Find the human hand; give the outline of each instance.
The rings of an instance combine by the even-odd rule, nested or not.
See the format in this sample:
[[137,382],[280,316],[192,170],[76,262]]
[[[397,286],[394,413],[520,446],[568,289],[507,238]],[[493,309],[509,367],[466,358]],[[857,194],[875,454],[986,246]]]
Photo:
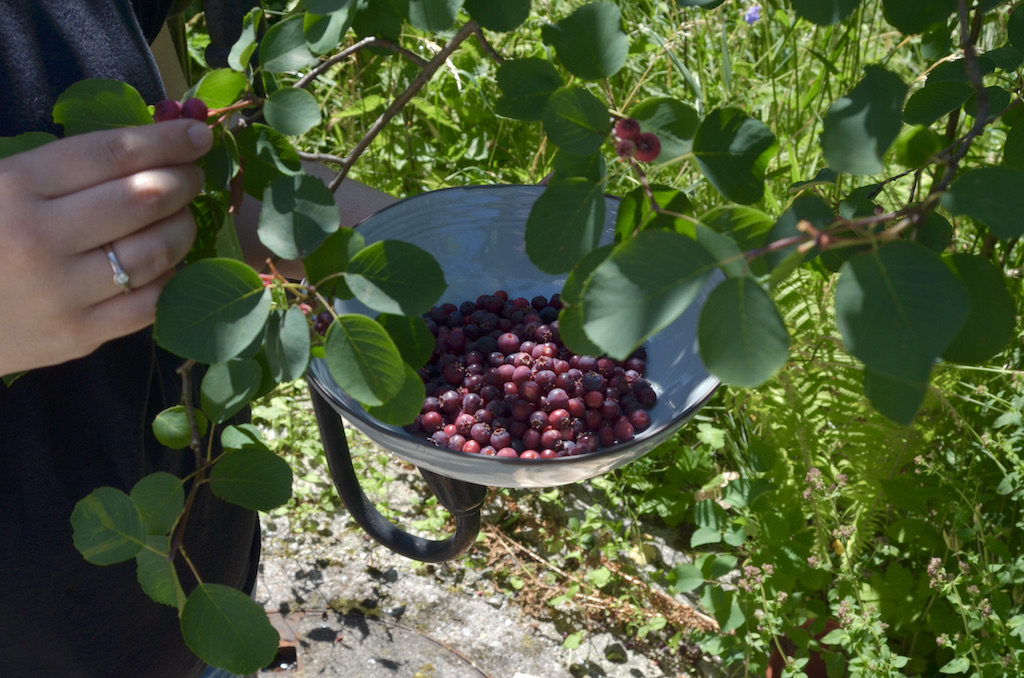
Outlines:
[[[213,136],[205,124],[192,120],[175,120],[152,125],[95,132],[59,140],[0,161],[0,375],[56,364],[89,354],[107,341],[139,330],[153,323],[157,298],[177,265],[188,253],[197,230],[188,206],[202,187],[203,175],[194,162],[209,150]],[[108,245],[129,277],[130,292],[126,293],[116,282],[104,246]]]

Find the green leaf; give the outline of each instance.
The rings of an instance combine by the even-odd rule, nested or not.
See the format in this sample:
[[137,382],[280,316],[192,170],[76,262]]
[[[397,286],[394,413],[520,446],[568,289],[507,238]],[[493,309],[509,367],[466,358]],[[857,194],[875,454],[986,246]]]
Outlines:
[[314,63],[316,59],[309,49],[305,38],[303,17],[296,14],[270,26],[259,45],[259,61],[264,71],[271,73],[278,73],[298,71]]
[[108,565],[131,559],[143,548],[147,537],[147,531],[140,512],[129,496],[122,491],[112,487],[100,487],[76,503],[71,518],[74,546],[88,562],[98,565]]
[[238,355],[252,344],[263,333],[271,305],[271,295],[255,271],[243,263],[229,259],[216,258],[198,261],[179,270],[166,285],[157,303],[154,333],[159,345],[177,355],[207,364],[226,361]]
[[886,20],[897,29],[906,34],[914,34],[921,33],[934,26],[945,22],[948,17],[956,11],[957,0],[882,0],[883,14]]
[[[802,235],[797,226],[802,221],[806,221],[819,230],[827,228],[833,224],[835,217],[829,204],[823,199],[812,193],[808,192],[802,194],[795,198],[790,206],[778,219],[772,227],[767,238],[769,242],[777,242],[784,239]],[[774,269],[778,267],[792,255],[797,252],[798,245],[795,244],[766,254],[766,259],[770,268]],[[813,250],[800,257],[804,261],[809,260],[815,256]]]
[[350,258],[364,248],[364,237],[350,228],[341,228],[326,239],[317,250],[303,259],[303,265],[307,280],[315,285],[319,291],[328,298],[333,297],[347,299],[352,297],[343,276],[339,275],[329,280],[324,280],[329,276],[342,273],[348,268]]
[[[987,102],[986,120],[990,122],[995,120],[1009,107],[1011,100],[1011,93],[1002,87],[993,85],[994,86],[984,87],[984,91]],[[972,117],[977,117],[979,101],[977,92],[974,92],[970,98],[964,103],[964,113]]]
[[[200,159],[199,163],[205,174],[204,187],[208,193],[213,193],[227,189],[229,183],[237,174],[241,167],[240,162],[239,150],[233,134],[223,129],[214,130],[214,140],[210,151]],[[216,201],[222,208],[224,201]],[[225,214],[223,209],[217,211]]]
[[659,210],[686,215],[692,214],[692,204],[684,192],[670,187],[656,184],[649,186],[650,196],[645,185],[637,187],[621,199],[616,217],[615,240],[620,242],[630,237],[633,233],[649,229],[661,229],[672,230],[691,236],[695,235],[693,222],[654,210],[652,202],[658,206]]
[[1003,150],[1003,162],[1005,166],[1011,169],[1019,171],[1024,171],[1024,118],[1016,121],[1010,128],[1006,135]]
[[249,450],[269,450],[263,439],[260,429],[254,425],[246,423],[246,424],[225,426],[221,434],[221,446],[226,451]]
[[413,27],[419,30],[432,33],[445,31],[451,28],[454,24],[459,11],[463,4],[463,0],[409,0],[408,5],[409,20]]
[[257,30],[263,20],[263,13],[261,8],[257,7],[245,16],[241,33],[231,48],[228,57],[228,64],[231,69],[244,73],[248,68],[251,58],[257,47]]
[[368,245],[352,258],[344,275],[347,285],[357,299],[373,310],[384,313],[415,315],[425,312],[436,302],[447,287],[442,270],[434,258],[422,248],[407,242],[396,240],[385,240]]
[[688,237],[676,233],[650,229],[615,247],[609,257],[596,267],[586,284],[583,299],[584,330],[588,336],[612,358],[625,359],[645,340],[671,323],[691,304],[715,268],[714,259],[698,244]]
[[942,666],[939,670],[941,674],[957,674],[966,672],[970,668],[971,664],[969,658],[965,657],[957,657]]
[[1004,167],[984,166],[967,170],[956,179],[941,199],[941,203],[952,215],[965,215],[988,227],[994,235],[1004,241],[1024,234],[1024,193],[1021,189],[1024,184],[1024,172]]
[[57,137],[49,133],[41,132],[26,132],[13,137],[0,137],[0,159],[6,158],[16,154],[37,148],[57,139]]
[[700,546],[708,544],[721,543],[722,539],[721,533],[717,528],[703,527],[699,527],[691,536],[691,548],[696,548]]
[[413,422],[422,409],[424,398],[426,394],[424,382],[415,370],[410,365],[405,365],[405,378],[399,393],[382,405],[365,408],[369,414],[383,423],[398,426],[402,426]]
[[938,154],[942,149],[943,142],[939,136],[929,128],[923,125],[916,125],[907,129],[898,136],[895,142],[895,155],[897,162],[908,168],[920,168],[935,161]]
[[552,163],[552,176],[548,183],[557,182],[572,178],[583,178],[595,183],[603,185],[607,175],[607,165],[603,155],[597,152],[589,156],[579,156],[566,153],[560,150],[556,153]]
[[354,314],[342,314],[332,323],[325,338],[325,359],[328,369],[340,388],[365,406],[380,406],[398,395],[405,385],[406,366],[394,342],[380,324],[366,316]]
[[315,14],[322,15],[343,11],[349,11],[357,4],[358,0],[303,0],[303,5],[307,11]]
[[226,421],[243,409],[248,403],[259,387],[262,377],[261,368],[254,359],[234,359],[228,361],[212,363],[204,376],[201,385],[201,402],[202,410],[210,420],[216,424]]
[[755,281],[748,277],[724,280],[710,294],[701,312],[698,328],[698,338],[701,358],[709,371],[726,383],[749,387],[759,386],[771,377],[788,359],[788,336],[785,325],[773,301]]
[[305,257],[314,252],[328,236],[337,231],[340,225],[340,214],[332,193],[321,178],[311,175],[280,176],[269,183],[263,195],[263,204],[258,218],[257,231],[260,241],[275,254],[285,259],[297,259]]
[[1024,54],[1024,5],[1019,5],[1009,14],[1007,25],[1007,36],[1011,45],[1019,52]]
[[613,249],[613,245],[610,244],[593,249],[581,258],[569,273],[562,288],[561,297],[564,305],[559,314],[559,329],[563,341],[576,355],[601,355],[602,349],[591,341],[583,329],[583,316],[581,306],[583,287],[593,270],[606,259]]
[[271,624],[263,607],[244,593],[232,588],[218,584],[200,583],[191,593],[182,609],[180,622],[182,635],[189,649],[206,663],[239,674],[255,673],[270,664],[277,652],[280,636]]
[[[707,228],[697,227],[697,240],[703,244],[715,255],[721,269],[733,278],[751,274],[757,277],[767,273],[767,268],[764,262],[755,259],[748,264],[743,253],[764,246],[769,233],[773,226],[773,220],[769,215],[757,209],[740,205],[726,205],[711,209],[700,217],[700,223]],[[720,241],[729,243],[729,247],[713,252],[707,238],[709,230],[721,235]]]
[[115,80],[96,78],[80,80],[59,94],[53,109],[53,118],[56,123],[62,125],[66,136],[70,136],[95,131],[148,124],[152,124],[153,119],[144,100],[137,90],[125,83]]
[[857,175],[877,174],[883,170],[883,156],[899,133],[902,120],[901,110],[907,90],[906,84],[896,75],[879,66],[867,66],[864,78],[845,96],[836,101],[829,109],[820,138],[827,164],[837,171]]
[[793,7],[797,15],[819,26],[827,26],[836,24],[848,17],[860,4],[860,0],[793,0]]
[[310,329],[305,314],[297,306],[292,306],[286,311],[271,314],[267,328],[265,343],[265,350],[273,379],[279,383],[298,379],[304,375],[310,359]]
[[875,252],[857,255],[843,264],[835,292],[837,324],[847,350],[871,369],[890,379],[922,386],[927,382],[931,366],[957,333],[969,313],[969,299],[965,287],[934,253],[915,243],[896,241],[882,246]]
[[216,69],[205,74],[195,87],[192,96],[202,99],[210,109],[223,108],[237,102],[247,87],[248,83],[244,74],[230,69]]
[[466,0],[464,8],[480,26],[486,29],[499,32],[511,31],[524,23],[530,14],[531,0],[503,0],[499,3],[492,0]]
[[[171,449],[185,449],[191,442],[191,430],[185,406],[177,405],[166,409],[157,415],[153,422],[153,432],[159,443]],[[209,425],[206,417],[199,411],[195,411],[196,423],[200,437],[204,436]]]
[[182,479],[165,472],[157,472],[146,475],[137,482],[130,492],[130,497],[134,503],[150,535],[166,535],[170,532],[182,511],[185,497]]
[[561,273],[570,270],[579,258],[597,246],[604,225],[605,213],[605,199],[602,184],[582,178],[572,178],[550,183],[532,206],[527,221],[525,235],[526,251],[532,263],[546,273]]
[[544,129],[551,142],[565,152],[580,156],[588,156],[596,152],[607,140],[610,127],[610,117],[605,105],[590,92],[578,86],[567,86],[558,89],[550,95],[542,115]]
[[767,126],[755,119],[748,117],[741,109],[728,107],[712,111],[698,127],[693,143],[693,152],[702,171],[714,187],[726,198],[742,204],[751,204],[761,199],[764,191],[764,176],[767,165],[778,149],[776,138]]
[[629,50],[629,40],[622,28],[621,11],[613,2],[591,2],[576,9],[573,13],[556,23],[543,25],[541,33],[544,43],[553,46],[561,63],[574,75],[584,80],[596,80],[612,76],[624,66]]
[[168,559],[168,535],[152,535],[147,540],[148,548],[141,550],[136,556],[136,570],[137,578],[144,592],[155,602],[181,609],[185,603],[186,597],[182,588],[173,562]]
[[585,576],[588,581],[598,588],[602,588],[612,581],[612,573],[608,568],[601,566],[596,569],[588,571]]
[[280,133],[291,136],[302,135],[320,123],[321,117],[318,103],[314,96],[304,89],[290,88],[282,88],[270,94],[265,102],[262,110],[267,123]]
[[721,633],[727,633],[741,626],[746,618],[735,597],[735,591],[727,591],[718,586],[707,586],[701,598],[701,604],[712,613],[718,622]]
[[697,112],[690,106],[678,100],[665,97],[654,97],[640,102],[629,111],[630,116],[640,122],[643,132],[651,132],[657,135],[661,144],[661,151],[659,158],[663,161],[681,157],[691,152],[694,140],[700,121]]
[[270,182],[282,175],[296,175],[302,173],[302,164],[297,152],[285,136],[266,125],[255,123],[241,130],[235,136],[244,165],[243,182],[245,192],[258,199],[262,199],[264,190]]
[[328,12],[315,12],[309,6],[309,2],[305,3],[307,10],[303,23],[305,38],[311,52],[317,55],[321,55],[335,50],[345,34],[351,26],[355,15],[354,11],[358,0],[338,0],[329,4],[340,6],[338,9]]
[[292,471],[287,462],[269,450],[261,449],[244,449],[226,453],[214,466],[209,475],[211,491],[222,500],[253,510],[266,512],[286,503],[292,494]]
[[495,104],[495,110],[498,115],[524,121],[541,121],[549,97],[562,86],[561,76],[550,62],[539,58],[509,59],[499,66],[495,75],[496,81],[502,95]]
[[958,253],[945,258],[946,263],[957,275],[966,288],[970,299],[970,311],[961,329],[942,353],[943,359],[951,362],[979,364],[984,362],[1006,348],[1014,334],[1017,311],[1016,304],[1008,291],[1001,271],[988,259],[981,255]]
[[674,571],[675,579],[674,587],[681,592],[688,592],[696,589],[705,583],[703,572],[693,564],[685,563],[677,566]]
[[383,313],[376,318],[394,341],[399,350],[404,361],[415,369],[426,364],[433,351],[435,339],[422,316],[408,316]]

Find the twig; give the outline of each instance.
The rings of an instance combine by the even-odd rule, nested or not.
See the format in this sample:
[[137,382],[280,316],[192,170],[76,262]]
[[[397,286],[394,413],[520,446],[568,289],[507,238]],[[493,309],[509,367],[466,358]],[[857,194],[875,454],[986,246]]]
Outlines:
[[316,66],[294,83],[294,87],[303,88],[311,82],[336,64],[341,62],[357,52],[372,47],[381,47],[393,51],[421,68],[425,68],[428,64],[422,57],[390,41],[373,36],[369,36],[342,50]]
[[504,63],[505,59],[489,42],[483,33],[482,29],[478,27],[474,32],[477,39],[477,41],[484,53],[500,65]]
[[343,161],[339,172],[329,185],[331,191],[336,190],[348,173],[355,162],[387,124],[418,92],[463,41],[477,30],[478,24],[471,20],[464,25],[430,62],[424,65],[421,72],[406,89],[392,103],[384,113],[373,123],[368,131]]

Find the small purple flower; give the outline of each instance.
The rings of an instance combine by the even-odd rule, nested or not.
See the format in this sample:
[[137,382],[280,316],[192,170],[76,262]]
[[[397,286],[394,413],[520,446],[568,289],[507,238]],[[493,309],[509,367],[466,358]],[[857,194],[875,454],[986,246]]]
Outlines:
[[761,8],[759,4],[756,4],[748,8],[744,16],[744,20],[750,25],[753,25],[756,21],[760,19]]

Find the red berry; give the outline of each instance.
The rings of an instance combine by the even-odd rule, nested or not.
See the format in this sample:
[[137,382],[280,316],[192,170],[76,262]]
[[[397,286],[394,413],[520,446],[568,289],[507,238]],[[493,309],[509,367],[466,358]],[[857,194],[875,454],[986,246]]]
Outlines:
[[642,133],[636,140],[637,149],[634,156],[638,161],[647,162],[654,161],[660,153],[661,147],[659,138],[654,133]]
[[630,118],[625,118],[619,120],[616,124],[615,129],[615,133],[618,138],[622,140],[636,141],[641,133],[641,127],[637,120]]
[[617,142],[616,145],[616,153],[620,160],[627,160],[633,157],[637,149],[636,144],[631,140],[625,139]]
[[161,122],[176,119],[182,117],[182,113],[183,107],[182,103],[176,100],[165,99],[154,104],[154,122]]
[[208,116],[208,108],[203,100],[195,98],[191,98],[182,103],[182,117],[190,118],[205,122]]

